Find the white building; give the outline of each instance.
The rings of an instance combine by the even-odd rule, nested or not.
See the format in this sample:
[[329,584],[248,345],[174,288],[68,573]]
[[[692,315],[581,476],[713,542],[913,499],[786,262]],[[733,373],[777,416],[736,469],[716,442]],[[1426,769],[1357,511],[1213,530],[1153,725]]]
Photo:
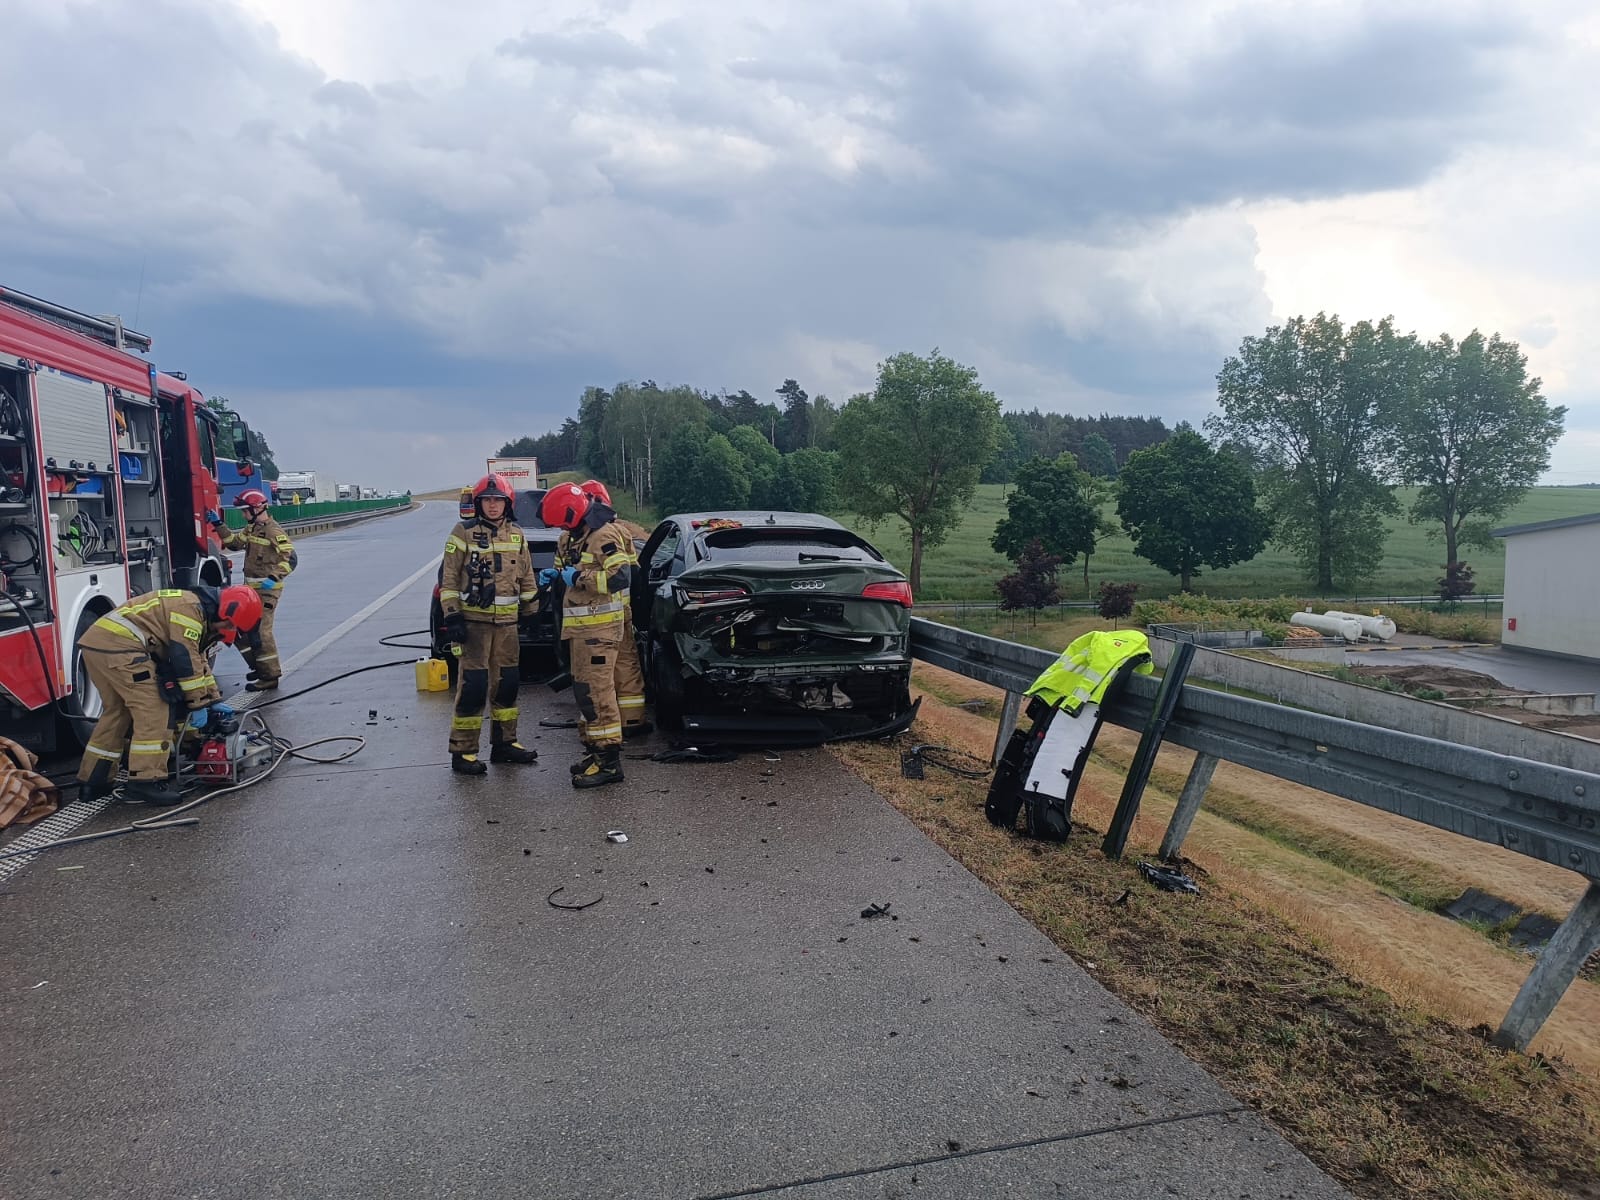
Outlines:
[[1549,653],[1600,662],[1600,512],[1494,530],[1494,535],[1506,539],[1506,551],[1502,643],[1507,648]]

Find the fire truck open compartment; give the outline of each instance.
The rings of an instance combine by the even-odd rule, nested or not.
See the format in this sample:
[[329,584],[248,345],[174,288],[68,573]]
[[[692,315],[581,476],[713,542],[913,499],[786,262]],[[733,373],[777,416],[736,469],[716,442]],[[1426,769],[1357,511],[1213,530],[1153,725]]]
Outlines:
[[116,420],[117,466],[124,511],[125,551],[131,594],[140,594],[162,587],[170,576],[160,458],[158,452],[160,431],[157,410],[148,398],[134,396],[118,390],[114,397]]
[[0,360],[0,594],[0,633],[25,627],[24,614],[35,621],[49,620],[49,592],[44,575],[46,559],[30,408],[27,374]]

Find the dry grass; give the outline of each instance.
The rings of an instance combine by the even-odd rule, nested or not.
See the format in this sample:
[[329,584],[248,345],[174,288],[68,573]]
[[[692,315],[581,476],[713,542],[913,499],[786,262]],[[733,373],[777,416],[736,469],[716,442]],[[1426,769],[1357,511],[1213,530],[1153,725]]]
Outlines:
[[[897,749],[879,743],[842,745],[836,753],[943,846],[1101,979],[1352,1190],[1369,1196],[1480,1197],[1600,1196],[1600,1084],[1577,1065],[1599,1073],[1600,988],[1575,984],[1542,1041],[1567,1043],[1568,1061],[1501,1053],[1482,1037],[1508,1004],[1529,965],[1470,929],[1399,902],[1366,876],[1387,871],[1408,886],[1455,887],[1456,875],[1427,854],[1382,855],[1386,843],[1355,834],[1326,857],[1308,857],[1278,840],[1296,820],[1219,773],[1187,847],[1204,893],[1199,898],[1155,892],[1137,874],[1132,861],[1157,846],[1187,763],[1162,758],[1122,863],[1106,862],[1097,847],[1119,791],[1133,736],[1108,728],[1075,801],[1075,836],[1064,846],[1036,843],[991,827],[981,813],[986,784],[939,775],[915,782],[899,778]],[[912,737],[987,756],[995,733],[994,720],[950,705],[995,698],[983,685],[919,665],[917,679],[927,698]],[[1220,809],[1232,805],[1234,817],[1284,825],[1264,833],[1225,818]],[[1272,797],[1287,786],[1271,779]]]

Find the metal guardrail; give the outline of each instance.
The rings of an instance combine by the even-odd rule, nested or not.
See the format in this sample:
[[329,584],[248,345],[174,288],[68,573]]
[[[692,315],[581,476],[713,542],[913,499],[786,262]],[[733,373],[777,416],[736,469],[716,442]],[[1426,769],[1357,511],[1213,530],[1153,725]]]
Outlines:
[[299,520],[279,521],[280,526],[288,533],[307,533],[341,526],[410,510],[411,505],[404,503],[391,506],[308,518]]
[[[1524,1050],[1600,941],[1600,774],[1307,710],[1185,685],[1164,737],[1198,753],[1160,851],[1165,857],[1178,854],[1218,762],[1224,760],[1572,870],[1588,880],[1587,890],[1539,958],[1501,1026],[1496,1041]],[[912,656],[1008,692],[996,753],[1014,727],[1022,693],[1058,655],[914,617],[912,624]],[[1130,675],[1116,696],[1102,706],[1102,719],[1125,728],[1143,730],[1152,713],[1159,680]]]
[[[1437,595],[1425,596],[1306,597],[1302,600],[1328,608],[1354,609],[1376,605],[1424,606],[1441,604],[1441,598]],[[921,611],[997,611],[1001,606],[995,601],[933,600],[925,601],[919,598],[916,607]],[[1458,608],[1465,609],[1475,605],[1485,606],[1503,604],[1504,594],[1473,594],[1456,601]],[[1048,606],[1039,611],[1097,611],[1100,603],[1094,600],[1064,601]]]

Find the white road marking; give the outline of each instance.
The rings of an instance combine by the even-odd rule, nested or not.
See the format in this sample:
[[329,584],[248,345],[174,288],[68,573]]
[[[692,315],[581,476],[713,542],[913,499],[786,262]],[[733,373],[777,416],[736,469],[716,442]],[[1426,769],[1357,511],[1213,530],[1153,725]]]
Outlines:
[[[71,802],[26,833],[0,848],[5,851],[25,851],[72,835],[90,820],[102,813],[112,803],[109,798],[88,802]],[[438,566],[440,556],[434,555],[404,580],[291,657],[285,665],[285,675],[312,660],[315,656],[373,615]],[[35,855],[19,853],[16,857],[0,860],[0,882],[34,861]],[[266,693],[241,693],[234,708],[243,709],[266,697]]]

